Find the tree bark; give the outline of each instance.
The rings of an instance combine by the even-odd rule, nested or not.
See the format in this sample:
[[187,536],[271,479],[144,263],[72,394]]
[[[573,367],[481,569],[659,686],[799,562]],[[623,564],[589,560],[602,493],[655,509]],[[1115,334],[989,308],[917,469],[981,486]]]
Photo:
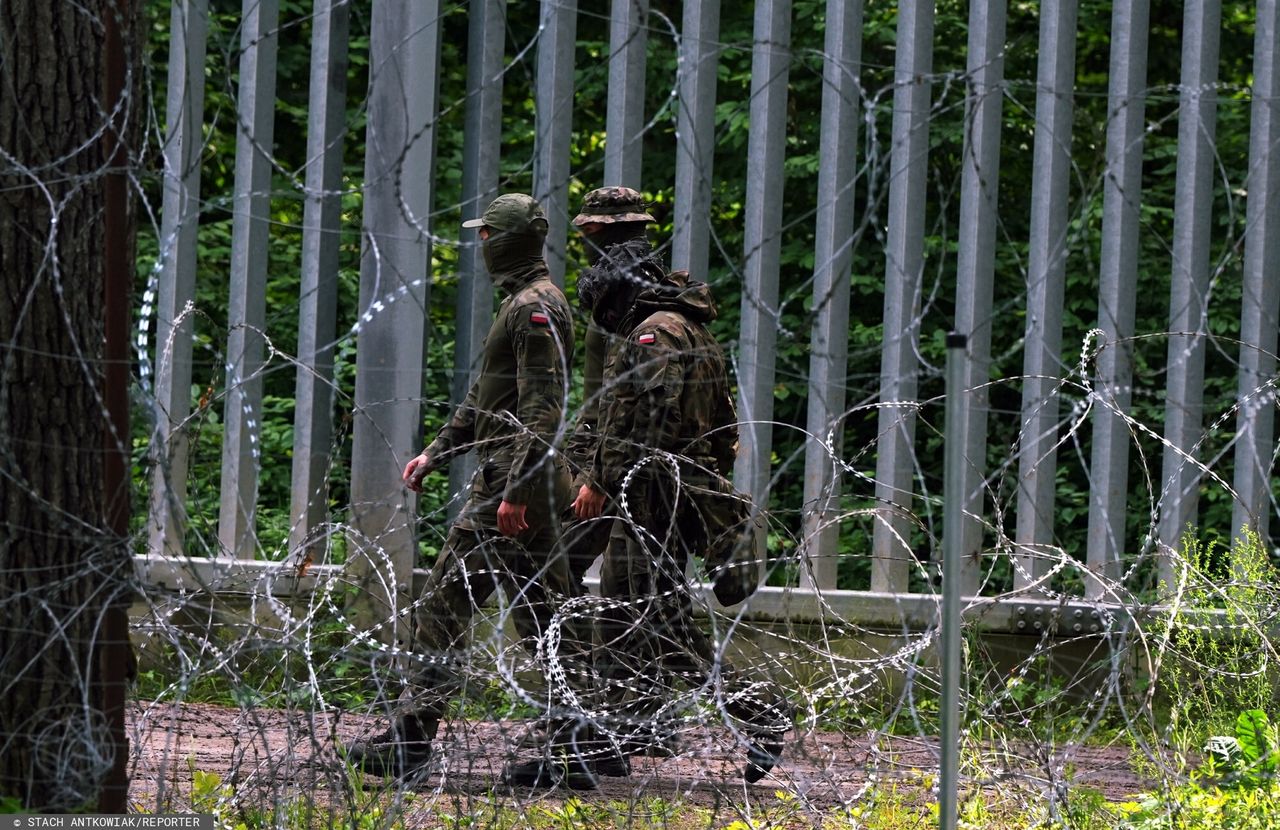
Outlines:
[[112,525],[104,489],[104,433],[111,434],[104,378],[104,263],[108,161],[128,109],[112,112],[105,84],[104,41],[111,22],[131,30],[135,16],[126,0],[5,0],[0,3],[0,799],[15,798],[28,810],[99,809],[104,784],[123,750],[103,701],[118,711],[118,685],[104,682],[102,671],[104,630],[119,638],[119,607],[132,582],[125,535]]

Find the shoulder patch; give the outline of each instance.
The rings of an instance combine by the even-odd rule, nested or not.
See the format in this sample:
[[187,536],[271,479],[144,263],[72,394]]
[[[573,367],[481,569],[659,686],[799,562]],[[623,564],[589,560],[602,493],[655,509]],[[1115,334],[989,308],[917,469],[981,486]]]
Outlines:
[[533,311],[530,316],[530,322],[534,325],[548,327],[550,326],[550,318],[546,313],[539,311]]
[[656,335],[652,332],[641,333],[637,338],[637,342],[642,345],[650,345],[654,343],[656,339]]

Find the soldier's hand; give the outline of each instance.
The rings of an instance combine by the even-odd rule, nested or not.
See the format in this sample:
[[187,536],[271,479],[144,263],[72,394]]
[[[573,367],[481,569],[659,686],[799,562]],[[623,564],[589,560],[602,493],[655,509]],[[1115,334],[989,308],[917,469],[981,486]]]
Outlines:
[[414,492],[421,492],[423,479],[431,470],[433,466],[429,457],[425,451],[408,462],[402,475],[402,479],[407,487]]
[[529,529],[525,516],[527,507],[523,505],[515,505],[503,500],[500,504],[497,511],[497,522],[499,531],[505,536],[513,537]]
[[605,494],[596,491],[588,485],[583,485],[572,505],[576,517],[580,520],[585,520],[597,518],[602,514],[606,498]]

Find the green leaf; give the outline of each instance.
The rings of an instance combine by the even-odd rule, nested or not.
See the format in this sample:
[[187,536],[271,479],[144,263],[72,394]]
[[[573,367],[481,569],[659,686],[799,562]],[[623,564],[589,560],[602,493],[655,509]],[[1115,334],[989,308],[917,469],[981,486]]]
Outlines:
[[1265,760],[1271,755],[1270,724],[1266,713],[1258,709],[1252,709],[1241,712],[1237,719],[1236,736],[1246,763],[1251,766]]

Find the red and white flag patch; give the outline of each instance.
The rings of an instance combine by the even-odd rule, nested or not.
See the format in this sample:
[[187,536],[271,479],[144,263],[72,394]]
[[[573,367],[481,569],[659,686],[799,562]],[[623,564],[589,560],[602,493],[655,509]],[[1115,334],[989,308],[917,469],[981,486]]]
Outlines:
[[542,312],[531,312],[530,320],[533,325],[544,326],[550,326],[549,316]]
[[656,335],[651,332],[643,333],[638,336],[637,341],[640,345],[650,345],[654,343],[656,339]]

